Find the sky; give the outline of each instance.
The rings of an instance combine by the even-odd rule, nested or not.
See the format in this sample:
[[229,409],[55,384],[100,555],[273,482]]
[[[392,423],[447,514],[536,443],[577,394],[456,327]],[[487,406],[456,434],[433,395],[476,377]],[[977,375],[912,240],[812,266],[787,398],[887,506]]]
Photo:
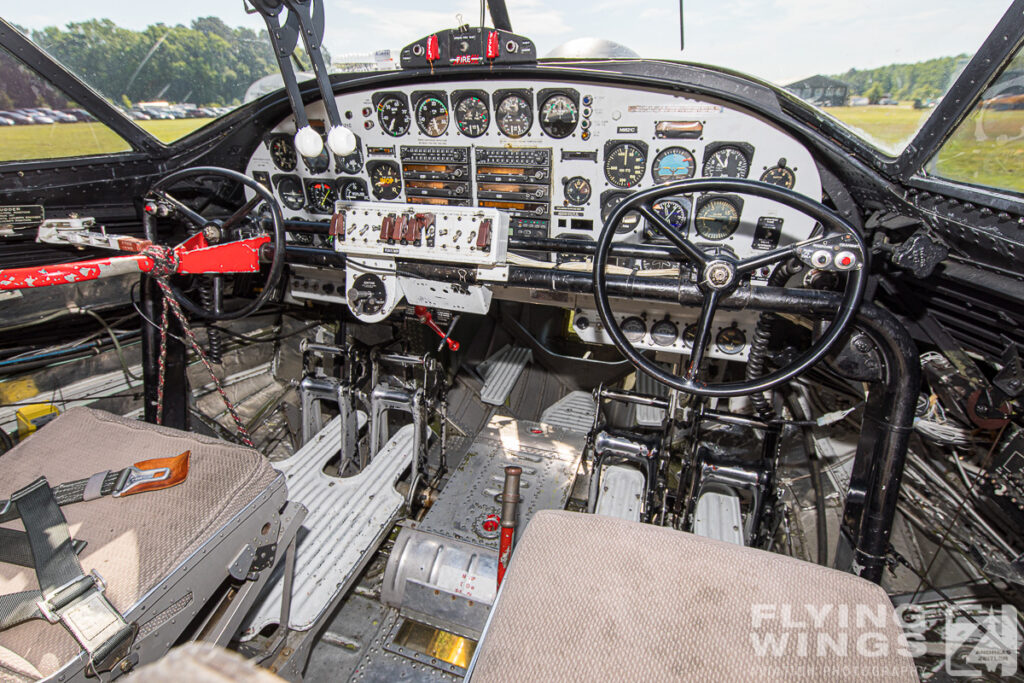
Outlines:
[[[679,47],[679,0],[506,0],[514,30],[534,40],[541,56],[570,39],[588,37],[616,40],[645,57],[679,59],[726,67],[782,84],[811,75],[841,73],[850,68],[865,68],[964,53],[973,53],[1008,7],[1009,0],[684,0],[685,50]],[[326,46],[334,56],[388,48],[397,49],[438,29],[479,22],[479,2],[472,0],[437,0],[429,5],[422,0],[325,0],[327,24]],[[109,18],[126,28],[141,29],[150,23],[188,23],[195,17],[215,15],[231,25],[265,28],[259,16],[244,13],[241,0],[175,0],[169,3],[133,2],[122,0],[49,0],[44,3],[23,2],[0,13],[7,20],[31,29],[94,18]]]

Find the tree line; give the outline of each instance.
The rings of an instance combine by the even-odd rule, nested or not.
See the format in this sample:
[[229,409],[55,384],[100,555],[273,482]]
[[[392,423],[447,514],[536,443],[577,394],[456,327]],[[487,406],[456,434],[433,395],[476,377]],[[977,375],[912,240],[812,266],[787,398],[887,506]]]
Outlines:
[[937,58],[909,64],[893,64],[865,70],[851,69],[846,72],[830,77],[848,84],[850,96],[867,96],[872,103],[876,103],[882,98],[887,96],[899,100],[918,100],[925,102],[939,97],[945,93],[970,58],[967,54]]
[[[277,72],[277,64],[268,34],[241,27],[230,27],[216,16],[194,19],[189,26],[157,23],[138,31],[120,27],[108,19],[94,19],[35,30],[25,33],[49,54],[110,100],[128,106],[135,102],[162,100],[213,106],[240,104],[248,86],[260,78]],[[297,50],[298,68],[307,63],[301,50]]]

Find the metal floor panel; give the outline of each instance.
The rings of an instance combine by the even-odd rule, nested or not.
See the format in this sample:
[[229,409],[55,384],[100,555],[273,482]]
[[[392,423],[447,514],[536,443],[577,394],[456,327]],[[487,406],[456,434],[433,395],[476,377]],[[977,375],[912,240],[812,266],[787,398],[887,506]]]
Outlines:
[[583,434],[588,433],[593,426],[596,412],[596,404],[591,393],[584,391],[573,391],[544,410],[540,422]]
[[480,397],[483,402],[490,405],[503,405],[526,365],[532,358],[532,350],[523,347],[505,346],[494,355],[481,363],[478,367],[478,372],[485,378],[485,385],[481,390]]
[[[636,376],[636,382],[635,391],[641,394],[667,398],[669,394],[669,388],[642,371],[637,371]],[[635,412],[636,423],[643,427],[661,427],[665,417],[665,409],[653,406],[635,405]],[[664,364],[660,364],[665,369],[669,369]]]
[[519,529],[524,528],[535,512],[544,509],[564,509],[570,494],[585,442],[585,435],[554,426],[495,415],[470,446],[463,461],[452,474],[438,500],[430,509],[418,526],[421,530],[497,550],[499,531],[484,531],[483,522],[489,514],[501,514],[500,497],[506,465],[519,465],[523,468],[520,495]]
[[[287,477],[288,499],[306,506],[309,512],[299,533],[289,627],[296,630],[307,630],[313,626],[339,593],[347,590],[355,579],[366,558],[377,549],[401,510],[405,498],[393,488],[395,483],[412,462],[414,429],[412,425],[405,426],[394,435],[361,473],[344,479],[323,473],[324,464],[339,452],[341,420],[336,417],[292,457],[273,464]],[[283,583],[279,580],[247,626],[244,638],[250,638],[266,626],[279,622]]]

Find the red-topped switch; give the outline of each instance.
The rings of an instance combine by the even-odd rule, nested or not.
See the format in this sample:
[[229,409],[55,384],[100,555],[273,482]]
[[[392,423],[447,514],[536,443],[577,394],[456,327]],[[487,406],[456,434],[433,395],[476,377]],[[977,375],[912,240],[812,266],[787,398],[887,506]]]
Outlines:
[[425,57],[428,62],[436,61],[439,57],[439,45],[437,35],[428,36],[426,48]]
[[384,241],[389,240],[395,220],[395,214],[390,214],[385,216],[382,222],[379,238],[380,241]]
[[392,225],[392,229],[389,242],[393,242],[402,241],[408,220],[408,215],[404,214],[398,217]]
[[488,60],[496,59],[499,55],[499,35],[497,31],[490,31],[488,35],[486,49],[486,56]]
[[476,246],[480,251],[489,251],[491,240],[491,233],[492,223],[491,219],[483,219],[478,228]]

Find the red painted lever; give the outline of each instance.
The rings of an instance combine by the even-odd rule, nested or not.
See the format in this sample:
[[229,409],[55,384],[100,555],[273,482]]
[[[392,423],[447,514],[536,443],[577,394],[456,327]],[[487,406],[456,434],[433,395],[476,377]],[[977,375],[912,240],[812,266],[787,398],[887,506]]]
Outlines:
[[444,338],[451,351],[458,351],[460,346],[458,342],[448,337],[444,331],[440,329],[434,321],[431,314],[425,306],[415,306],[415,313],[420,322],[426,325],[439,336]]

